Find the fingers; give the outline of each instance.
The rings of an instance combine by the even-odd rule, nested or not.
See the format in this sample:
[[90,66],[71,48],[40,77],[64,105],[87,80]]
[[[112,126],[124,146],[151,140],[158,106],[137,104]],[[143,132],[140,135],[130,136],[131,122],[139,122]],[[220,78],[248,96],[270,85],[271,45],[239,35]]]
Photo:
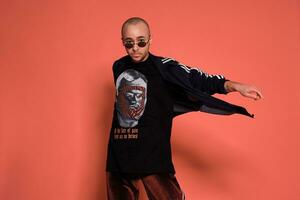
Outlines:
[[260,92],[258,91],[251,91],[249,92],[248,92],[244,95],[247,97],[251,98],[255,100],[258,100],[262,98],[262,96]]
[[258,100],[264,97],[263,96],[262,94],[256,87],[248,85],[241,85],[244,87],[240,87],[240,89],[238,90],[243,96],[254,99],[254,100]]
[[257,98],[256,100],[259,99],[263,98],[262,94],[257,88],[253,88],[253,89],[252,93],[253,92],[256,94]]
[[256,91],[259,97],[262,98],[263,98],[262,93],[261,92],[257,90],[258,91]]
[[256,95],[254,99],[254,100],[258,100],[262,98],[260,94],[258,93],[256,93]]
[[244,96],[252,99],[257,100],[260,98],[257,94],[258,93],[248,93],[244,94]]

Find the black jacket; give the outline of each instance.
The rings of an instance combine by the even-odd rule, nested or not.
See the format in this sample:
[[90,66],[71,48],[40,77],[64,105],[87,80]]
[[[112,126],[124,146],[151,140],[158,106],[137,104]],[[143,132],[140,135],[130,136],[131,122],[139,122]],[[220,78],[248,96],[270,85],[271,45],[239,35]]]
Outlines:
[[[227,94],[227,92],[224,87],[224,84],[227,79],[220,75],[211,75],[204,72],[197,68],[190,67],[180,63],[172,58],[167,58],[154,55],[150,53],[150,58],[153,62],[161,74],[163,79],[175,90],[176,90],[178,95],[174,96],[174,116],[182,114],[193,111],[200,111],[210,113],[212,114],[229,115],[237,113],[238,114],[242,114],[253,118],[255,116],[249,113],[245,108],[237,105],[231,104],[227,102],[211,96],[216,93]],[[121,58],[114,63],[113,68],[114,69],[123,65],[131,59],[128,55]]]

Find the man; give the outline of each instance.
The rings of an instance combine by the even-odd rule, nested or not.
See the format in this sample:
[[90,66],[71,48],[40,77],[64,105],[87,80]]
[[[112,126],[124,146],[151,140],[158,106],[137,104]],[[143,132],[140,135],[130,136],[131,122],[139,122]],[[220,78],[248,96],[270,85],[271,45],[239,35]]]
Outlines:
[[139,193],[137,182],[142,181],[149,199],[154,200],[185,200],[184,193],[180,187],[175,176],[175,170],[172,162],[170,138],[171,134],[172,120],[175,116],[192,111],[201,111],[216,114],[223,114],[227,115],[237,113],[253,117],[245,108],[231,104],[211,96],[215,93],[226,94],[230,92],[238,91],[243,96],[257,100],[263,97],[255,87],[227,80],[221,75],[210,75],[196,68],[192,68],[178,62],[171,58],[158,57],[150,53],[149,49],[152,42],[149,26],[145,20],[137,17],[133,17],[125,21],[121,30],[123,44],[128,55],[114,62],[113,69],[116,91],[116,98],[108,148],[107,163],[107,192],[109,200],[138,199]]

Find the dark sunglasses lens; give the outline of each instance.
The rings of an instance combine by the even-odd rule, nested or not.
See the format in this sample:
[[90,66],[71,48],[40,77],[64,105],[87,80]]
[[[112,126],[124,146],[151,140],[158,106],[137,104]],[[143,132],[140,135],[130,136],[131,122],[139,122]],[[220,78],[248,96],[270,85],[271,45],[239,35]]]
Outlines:
[[[124,45],[127,49],[133,48],[134,44],[133,42],[125,42]],[[140,41],[136,44],[140,47],[145,47],[147,44],[148,43],[144,41]]]
[[129,49],[133,47],[135,45],[133,43],[127,42],[123,44],[125,45],[124,46]]
[[145,47],[147,43],[144,41],[140,41],[139,43],[138,41],[138,46],[141,47]]

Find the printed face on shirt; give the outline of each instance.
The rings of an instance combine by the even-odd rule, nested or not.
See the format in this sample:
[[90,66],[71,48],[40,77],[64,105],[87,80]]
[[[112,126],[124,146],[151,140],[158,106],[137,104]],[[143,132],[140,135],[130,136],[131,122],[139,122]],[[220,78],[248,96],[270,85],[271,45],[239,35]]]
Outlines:
[[138,108],[142,105],[143,101],[144,97],[145,99],[144,93],[145,95],[144,88],[139,88],[135,86],[134,86],[131,88],[130,86],[128,87],[132,89],[129,89],[124,95],[127,101],[128,103],[129,101],[129,107],[132,108]]
[[116,89],[117,93],[116,98],[116,107],[120,126],[125,127],[132,127],[137,125],[140,118],[143,114],[147,100],[147,80],[144,75],[137,71],[132,69],[129,69],[120,74],[117,79],[116,84]]
[[[123,43],[126,42],[131,42],[135,43],[133,47],[131,48],[125,48],[126,51],[133,61],[134,62],[140,62],[144,61],[148,58],[149,54],[150,42],[151,44],[152,40],[150,37],[150,33],[148,28],[144,23],[140,22],[139,23],[133,24],[129,24],[125,27],[123,31],[122,36]],[[137,43],[141,41],[143,41],[147,42],[146,46],[144,47],[139,47]]]

